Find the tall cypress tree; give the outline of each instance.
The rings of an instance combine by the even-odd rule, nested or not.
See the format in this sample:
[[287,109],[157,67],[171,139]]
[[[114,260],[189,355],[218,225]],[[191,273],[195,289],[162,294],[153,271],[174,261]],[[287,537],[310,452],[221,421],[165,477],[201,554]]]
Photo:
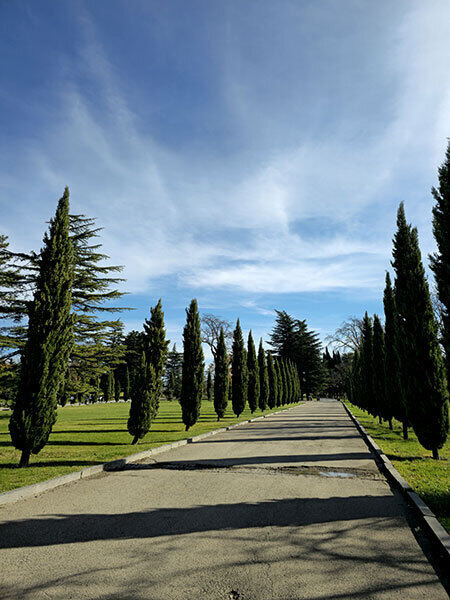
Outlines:
[[445,442],[448,432],[449,420],[444,375],[443,361],[437,337],[437,326],[434,316],[419,247],[417,230],[406,223],[403,204],[401,204],[398,213],[398,230],[394,239],[393,264],[396,273],[395,294],[402,327],[401,333],[404,337],[402,360],[402,366],[406,365],[408,379],[407,396],[408,408],[412,425],[421,445],[432,452],[435,459],[439,457],[439,450]]
[[283,378],[280,366],[280,359],[275,357],[274,362],[274,366],[276,374],[277,386],[277,406],[281,406],[283,403],[284,390],[283,389]]
[[243,412],[247,401],[248,391],[248,382],[247,359],[240,323],[238,318],[233,334],[232,357],[232,403],[233,411],[237,417]]
[[155,387],[155,373],[152,365],[148,363],[144,352],[143,351],[140,364],[136,369],[131,390],[131,401],[129,417],[127,424],[128,431],[133,437],[132,445],[137,444],[138,440],[143,438],[147,434],[150,429],[152,418],[152,405]]
[[228,402],[228,359],[224,333],[221,326],[215,359],[214,397],[214,407],[218,421],[224,416]]
[[364,317],[361,338],[361,351],[360,355],[361,363],[361,372],[364,388],[361,400],[363,403],[363,408],[368,411],[371,415],[375,416],[376,414],[375,401],[373,387],[373,333],[371,320],[366,312]]
[[439,169],[439,189],[432,187],[432,193],[436,203],[433,209],[433,231],[437,244],[438,252],[430,256],[431,268],[434,272],[437,288],[438,296],[443,308],[442,314],[443,328],[442,343],[445,353],[446,361],[447,383],[447,387],[450,393],[450,141],[447,146],[446,159]]
[[261,337],[260,341],[258,353],[258,363],[260,383],[259,407],[261,411],[266,410],[268,402],[269,392],[269,385],[267,365],[264,351],[263,346],[262,339]]
[[394,417],[402,423],[403,431],[403,438],[408,440],[408,418],[405,394],[402,384],[402,375],[400,347],[398,314],[393,290],[389,273],[387,271],[386,276],[386,284],[383,298],[385,318],[385,361],[386,383],[386,402]]
[[144,321],[144,350],[146,354],[146,362],[152,365],[154,376],[153,394],[151,405],[151,417],[152,421],[156,417],[159,407],[159,402],[162,391],[164,371],[168,353],[168,348],[170,341],[165,339],[164,314],[162,307],[161,298],[155,306],[150,308],[151,318]]
[[197,300],[193,299],[190,304],[189,309],[186,310],[187,318],[183,333],[183,352],[182,383],[180,401],[182,412],[182,418],[186,431],[197,422],[199,415],[203,391],[203,383],[204,361],[201,339],[200,320],[198,311]]
[[66,187],[63,197],[59,201],[55,216],[50,223],[49,233],[44,236],[44,245],[40,255],[39,270],[34,297],[30,307],[26,343],[23,352],[20,370],[20,379],[16,403],[10,420],[9,427],[14,446],[22,452],[19,466],[28,466],[31,453],[37,454],[46,444],[57,416],[57,395],[63,383],[63,379],[68,367],[69,356],[73,343],[73,318],[71,314],[72,292],[74,272],[74,260],[72,244],[69,238],[69,191]]
[[252,414],[255,411],[259,404],[260,390],[259,367],[254,343],[251,331],[250,330],[248,338],[248,352],[247,357],[248,379],[248,402]]
[[278,392],[278,384],[274,361],[272,354],[268,351],[267,360],[268,382],[269,383],[268,406],[272,409],[277,406]]
[[376,411],[379,418],[388,421],[390,429],[392,429],[392,421],[393,415],[391,405],[387,402],[386,385],[385,335],[379,317],[374,314],[373,327],[373,373],[374,391]]
[[125,367],[124,384],[124,401],[127,401],[130,397],[130,377],[129,370],[128,366]]

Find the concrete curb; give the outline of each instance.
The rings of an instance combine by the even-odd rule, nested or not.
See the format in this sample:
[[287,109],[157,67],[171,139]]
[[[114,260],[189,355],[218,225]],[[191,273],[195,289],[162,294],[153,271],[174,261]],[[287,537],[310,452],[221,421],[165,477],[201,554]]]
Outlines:
[[119,470],[126,465],[149,457],[153,455],[159,454],[187,444],[194,443],[212,435],[224,432],[249,423],[297,408],[300,404],[295,406],[231,425],[195,436],[176,441],[172,443],[159,446],[122,458],[85,468],[81,470],[30,485],[14,489],[6,492],[0,493],[0,506],[35,496],[58,487],[81,479],[85,479],[99,474],[103,472],[107,472]]
[[387,476],[388,480],[392,482],[400,490],[421,520],[430,538],[438,549],[442,558],[450,568],[450,535],[449,535],[428,506],[411,487],[405,479],[400,475],[391,462],[382,451],[373,439],[367,433],[364,428],[346,405],[342,403],[346,411],[365,441],[369,448],[377,458],[377,462],[380,468]]

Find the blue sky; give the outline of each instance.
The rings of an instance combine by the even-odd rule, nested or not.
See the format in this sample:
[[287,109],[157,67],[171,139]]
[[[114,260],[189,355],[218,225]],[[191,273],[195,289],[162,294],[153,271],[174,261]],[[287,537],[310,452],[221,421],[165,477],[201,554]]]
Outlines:
[[446,0],[393,2],[348,0],[225,0],[221,1],[81,0],[0,0],[0,231],[7,234],[14,250],[38,249],[45,226],[66,184],[70,187],[72,212],[95,216],[104,230],[101,240],[113,263],[125,265],[127,304],[137,309],[123,316],[127,329],[139,328],[150,307],[162,296],[170,339],[180,343],[186,305],[196,296],[202,312],[211,312],[233,321],[239,316],[244,330],[252,329],[256,337],[267,335],[273,325],[273,309],[283,309],[303,319],[324,338],[349,316],[382,311],[381,299],[399,201],[404,200],[408,219],[418,226],[423,256],[434,249],[431,227],[431,193],[450,133],[450,3]]

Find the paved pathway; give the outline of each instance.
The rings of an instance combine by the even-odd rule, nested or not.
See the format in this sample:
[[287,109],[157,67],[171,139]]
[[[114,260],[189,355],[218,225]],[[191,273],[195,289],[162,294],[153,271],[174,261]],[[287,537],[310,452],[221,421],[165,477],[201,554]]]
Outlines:
[[284,413],[176,449],[124,470],[77,482],[0,509],[1,598],[33,599],[68,598],[180,600],[269,600],[406,599],[444,599],[448,597],[411,532],[404,503],[380,475],[369,451],[339,403],[324,401],[304,405]]

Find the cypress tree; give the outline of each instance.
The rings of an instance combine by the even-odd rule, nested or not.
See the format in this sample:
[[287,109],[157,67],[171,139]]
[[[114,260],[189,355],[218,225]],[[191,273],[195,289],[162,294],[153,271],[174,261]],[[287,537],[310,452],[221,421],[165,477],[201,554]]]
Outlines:
[[288,404],[289,402],[289,384],[287,367],[286,362],[285,360],[281,360],[281,367],[283,375],[283,383],[284,389],[283,400],[283,404]]
[[120,401],[120,397],[122,390],[121,381],[120,383],[120,379],[116,374],[115,381],[115,398],[116,402],[119,402]]
[[408,440],[408,419],[406,399],[402,383],[401,352],[400,350],[401,344],[399,337],[399,325],[397,309],[393,290],[389,273],[387,271],[386,276],[386,284],[383,298],[385,318],[385,361],[386,383],[386,403],[395,418],[402,423],[403,431],[403,438]]
[[228,402],[228,389],[229,385],[228,378],[228,359],[225,338],[222,326],[221,326],[217,347],[215,359],[214,397],[214,407],[218,421],[224,416]]
[[30,307],[27,337],[21,361],[19,387],[16,401],[9,425],[13,445],[22,452],[19,466],[28,466],[31,453],[37,454],[46,444],[57,416],[57,395],[63,383],[63,379],[68,367],[69,356],[73,343],[73,318],[71,314],[72,291],[74,272],[74,261],[72,244],[69,238],[69,191],[66,187],[63,197],[59,201],[55,216],[50,223],[49,233],[44,236],[44,245],[40,255],[38,276],[33,300]]
[[363,404],[362,408],[368,411],[371,415],[376,416],[376,412],[373,382],[373,332],[371,320],[366,312],[364,317],[361,338],[361,351],[360,355],[361,365],[361,373],[363,385],[363,394],[360,400]]
[[147,434],[150,429],[152,418],[152,404],[155,388],[155,376],[153,366],[146,361],[145,353],[143,351],[140,365],[136,369],[131,391],[131,401],[129,417],[127,424],[128,431],[133,437],[132,445],[137,444],[138,440],[143,438]]
[[247,368],[248,370],[248,403],[252,414],[255,411],[259,404],[260,388],[259,367],[254,343],[251,331],[250,330],[248,338]]
[[[394,239],[393,264],[396,273],[395,296],[402,326],[401,333],[404,337],[402,366],[406,366],[408,378],[407,397],[409,415],[415,432],[421,445],[432,452],[435,459],[439,458],[439,450],[445,442],[447,436],[449,420],[442,357],[437,337],[437,326],[434,316],[419,247],[417,230],[406,223],[403,204],[401,204],[398,213],[398,230]],[[404,244],[397,243],[404,240]]]
[[385,335],[380,320],[377,315],[374,315],[373,326],[373,371],[374,393],[376,410],[379,418],[388,421],[390,429],[392,429],[392,417],[393,419],[392,406],[387,402],[386,385],[386,367],[385,344]]
[[288,386],[288,404],[294,403],[293,402],[294,391],[293,372],[292,365],[291,361],[287,361],[286,363],[286,367]]
[[262,339],[261,337],[260,341],[258,353],[258,362],[260,385],[259,404],[258,404],[261,411],[266,410],[268,402],[269,392],[269,385],[267,365],[264,351],[263,346]]
[[130,377],[129,370],[128,366],[125,367],[124,384],[124,401],[127,401],[130,397]]
[[213,387],[213,381],[211,373],[211,370],[208,370],[207,379],[207,384],[206,388],[207,394],[207,400],[211,402],[213,399],[214,394]]
[[447,387],[450,392],[450,141],[447,148],[445,161],[439,169],[439,189],[432,187],[432,193],[436,203],[433,209],[433,232],[438,248],[438,252],[430,256],[431,266],[435,276],[438,296],[443,308],[442,313],[443,330],[442,335],[442,342],[446,359]]
[[183,354],[182,381],[180,401],[182,412],[182,418],[186,431],[197,422],[201,404],[203,389],[203,373],[204,369],[203,352],[201,342],[200,320],[198,311],[197,300],[193,299],[190,304],[190,308],[186,310],[187,318],[183,333]]
[[268,379],[269,387],[268,404],[269,408],[273,409],[277,405],[278,391],[278,384],[276,371],[272,354],[269,351],[267,358],[267,363]]
[[248,382],[247,359],[240,323],[238,319],[233,335],[232,356],[232,403],[233,411],[237,417],[243,412],[247,401],[248,389]]
[[280,359],[275,357],[274,362],[274,366],[276,375],[277,387],[277,402],[276,406],[281,406],[283,403],[283,384],[282,373],[280,367]]
[[161,298],[155,306],[150,308],[151,318],[144,321],[144,350],[146,354],[146,362],[152,365],[154,376],[153,395],[151,405],[151,421],[156,417],[159,407],[159,402],[162,391],[164,371],[168,353],[168,348],[170,341],[165,339],[164,314],[162,307]]

